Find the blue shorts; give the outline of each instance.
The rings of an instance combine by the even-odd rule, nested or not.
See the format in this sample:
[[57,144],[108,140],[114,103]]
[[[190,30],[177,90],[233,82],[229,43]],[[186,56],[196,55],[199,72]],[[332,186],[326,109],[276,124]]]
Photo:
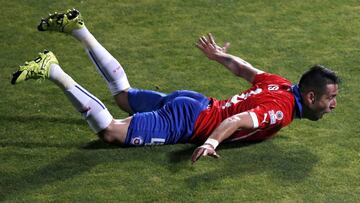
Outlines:
[[206,109],[209,103],[209,99],[200,93],[185,90],[177,91],[167,95],[163,93],[148,90],[130,89],[128,93],[130,106],[134,113],[133,117],[129,126],[125,145],[132,146],[163,144],[185,143],[189,141],[193,133],[194,127],[199,114],[205,109]]

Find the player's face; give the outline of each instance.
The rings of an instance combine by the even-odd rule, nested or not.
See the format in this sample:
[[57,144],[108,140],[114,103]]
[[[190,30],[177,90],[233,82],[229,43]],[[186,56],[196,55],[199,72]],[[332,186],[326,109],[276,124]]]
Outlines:
[[336,97],[338,93],[338,85],[336,84],[328,84],[326,88],[326,89],[325,93],[319,96],[314,95],[314,99],[308,106],[308,111],[306,117],[311,120],[315,121],[320,119],[322,118],[324,114],[329,113],[336,108],[337,103],[336,98]]

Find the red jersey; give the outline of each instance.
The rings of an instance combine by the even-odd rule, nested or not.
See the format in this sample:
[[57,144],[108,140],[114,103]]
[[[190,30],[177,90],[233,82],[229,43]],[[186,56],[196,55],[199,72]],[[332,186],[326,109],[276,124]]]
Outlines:
[[256,75],[251,88],[226,100],[218,100],[214,98],[210,98],[210,104],[207,109],[200,113],[195,125],[194,132],[191,142],[202,143],[206,140],[215,129],[219,126],[222,121],[231,116],[243,112],[249,112],[255,128],[248,130],[238,130],[225,141],[234,141],[238,140],[253,141],[258,141],[263,140],[272,136],[282,128],[291,123],[294,117],[295,111],[295,99],[291,89],[291,82],[286,79],[274,74],[266,73],[261,73]]

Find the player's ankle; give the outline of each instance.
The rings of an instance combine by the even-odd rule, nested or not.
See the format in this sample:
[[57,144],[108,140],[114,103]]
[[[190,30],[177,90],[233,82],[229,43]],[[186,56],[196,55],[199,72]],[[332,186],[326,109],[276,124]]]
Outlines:
[[92,35],[88,29],[87,29],[86,26],[83,27],[82,28],[73,30],[71,34],[72,34],[72,36],[76,38],[76,39],[80,41],[84,41],[89,38],[93,36]]

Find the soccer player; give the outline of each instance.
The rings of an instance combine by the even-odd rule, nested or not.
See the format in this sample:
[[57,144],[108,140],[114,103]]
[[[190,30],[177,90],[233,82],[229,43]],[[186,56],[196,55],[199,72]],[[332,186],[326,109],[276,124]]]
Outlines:
[[99,43],[86,27],[79,11],[73,9],[63,13],[55,13],[42,20],[37,30],[44,31],[55,31],[71,35],[81,42],[93,63],[108,85],[110,91],[119,107],[133,116],[123,119],[114,119],[101,101],[87,91],[62,70],[54,54],[49,51],[43,51],[35,60],[27,62],[14,73],[11,83],[16,84],[29,79],[49,79],[59,86],[73,105],[83,116],[93,131],[104,141],[110,143],[117,143],[127,146],[139,146],[157,144],[193,143],[202,145],[195,149],[192,158],[193,163],[203,156],[219,157],[215,150],[220,143],[243,140],[248,141],[260,141],[271,137],[282,128],[291,123],[294,118],[304,118],[316,121],[336,107],[336,97],[338,93],[339,78],[334,72],[320,65],[315,65],[302,75],[298,84],[292,85],[290,81],[280,76],[264,72],[255,68],[250,64],[240,58],[227,53],[228,43],[223,47],[218,46],[211,34],[200,37],[196,45],[210,60],[216,61],[223,65],[234,74],[248,81],[252,85],[249,89],[237,94],[226,100],[219,100],[207,97],[199,93],[185,90],[177,91],[170,94],[166,94],[149,90],[142,90],[130,87],[125,71],[118,61]]

